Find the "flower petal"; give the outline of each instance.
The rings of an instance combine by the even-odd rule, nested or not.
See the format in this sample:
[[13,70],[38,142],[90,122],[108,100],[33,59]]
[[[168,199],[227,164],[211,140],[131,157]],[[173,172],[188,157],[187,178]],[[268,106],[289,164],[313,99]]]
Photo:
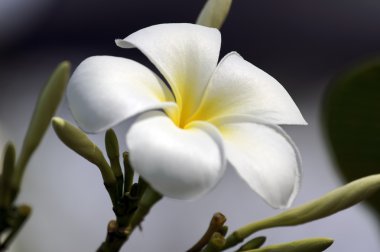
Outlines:
[[104,130],[128,118],[145,111],[153,109],[167,108],[175,105],[174,98],[166,85],[150,70],[137,62],[127,59],[109,56],[95,56],[86,59],[77,67],[70,80],[68,85],[67,96],[70,108],[75,119],[83,130],[94,133]]
[[300,181],[301,171],[300,158],[296,147],[291,140],[281,128],[273,125],[268,125],[258,122],[246,122],[242,123],[224,122],[226,123],[218,126],[218,127],[225,141],[224,143],[228,160],[237,171],[241,178],[246,181],[251,188],[255,191],[271,206],[277,208],[282,208],[290,206],[298,191]]
[[217,64],[221,42],[220,32],[216,29],[193,24],[161,24],[145,28],[130,35],[123,40],[116,40],[117,45],[124,48],[131,48],[136,47],[144,53],[160,71],[169,83],[176,97],[177,102],[182,110],[181,116],[186,118],[192,114],[201,100],[204,90]]
[[200,106],[192,120],[209,120],[213,118],[235,115],[248,115],[265,122],[273,124],[306,124],[299,110],[285,89],[274,78],[245,60],[241,56],[233,52],[224,57],[218,66],[210,81]]
[[225,160],[223,142],[217,130],[211,125],[207,123],[194,123],[185,129],[178,128],[165,114],[159,111],[152,111],[143,114],[138,118],[127,133],[127,144],[130,154],[130,159],[132,167],[156,190],[166,196],[179,199],[191,199],[199,197],[213,188],[220,179],[224,172],[225,168]]

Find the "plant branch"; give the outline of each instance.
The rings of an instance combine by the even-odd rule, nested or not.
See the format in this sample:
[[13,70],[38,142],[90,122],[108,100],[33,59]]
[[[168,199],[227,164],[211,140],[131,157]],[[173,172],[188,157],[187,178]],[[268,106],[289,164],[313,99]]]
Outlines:
[[214,233],[219,231],[223,226],[226,221],[226,218],[222,213],[218,212],[213,215],[213,216],[210,222],[209,226],[207,230],[201,238],[194,246],[190,248],[187,252],[197,252],[201,251],[202,248],[207,245],[211,238]]
[[254,233],[261,230],[275,227],[300,225],[306,223],[326,217],[348,208],[366,199],[371,196],[380,189],[380,174],[376,175],[373,175],[362,178],[340,187],[326,194],[320,198],[304,204],[295,208],[287,210],[275,216],[246,225],[238,229],[228,236],[226,244],[223,249],[229,248],[243,241],[245,238]]

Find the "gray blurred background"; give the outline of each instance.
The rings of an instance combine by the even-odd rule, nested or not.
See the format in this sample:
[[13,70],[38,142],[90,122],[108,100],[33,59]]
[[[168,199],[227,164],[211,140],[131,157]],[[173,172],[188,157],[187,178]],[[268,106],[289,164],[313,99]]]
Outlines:
[[[294,99],[310,126],[289,126],[285,128],[299,147],[303,160],[304,179],[295,205],[311,200],[342,184],[327,150],[320,126],[320,107],[322,95],[331,77],[353,64],[380,54],[380,0],[327,0],[311,1],[293,0],[281,1],[235,0],[230,15],[222,29],[222,56],[232,50],[238,51],[243,57],[269,73],[282,83]],[[151,64],[136,50],[118,49],[113,42],[115,38],[122,38],[139,29],[154,24],[168,22],[193,22],[204,4],[204,0],[141,0],[137,1],[125,0],[110,1],[92,0],[0,0],[0,140],[3,147],[5,136],[20,146],[38,94],[54,67],[62,60],[70,60],[74,67],[87,57],[93,55],[111,55],[131,58],[146,64]],[[20,234],[11,250],[33,252],[94,251],[105,237],[106,225],[113,216],[110,204],[97,169],[66,148],[50,129],[42,144],[30,162],[19,201],[31,204],[34,210],[32,217]],[[226,216],[231,230],[250,222],[277,213],[262,202],[257,195],[248,188],[233,171],[229,170],[215,190],[200,200],[189,202],[165,199],[156,206],[143,225],[143,232],[136,232],[122,251],[185,251],[197,240],[206,228],[213,213],[221,210]],[[311,237],[329,237],[337,240],[328,251],[380,251],[379,228],[377,221],[368,209],[360,205],[326,219],[297,227],[263,231],[258,234],[268,236],[268,244],[276,243]],[[72,120],[65,100],[57,115]],[[102,147],[103,133],[91,137]],[[123,126],[116,128],[120,139],[124,138]]]

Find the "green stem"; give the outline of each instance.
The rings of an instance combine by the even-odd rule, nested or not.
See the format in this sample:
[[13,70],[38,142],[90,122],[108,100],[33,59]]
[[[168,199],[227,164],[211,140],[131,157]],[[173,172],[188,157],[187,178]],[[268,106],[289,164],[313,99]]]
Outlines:
[[104,182],[104,185],[109,195],[113,206],[117,205],[117,200],[118,202],[117,195],[117,184],[113,182],[109,183]]
[[120,164],[119,147],[118,141],[115,133],[112,129],[108,129],[105,135],[105,142],[107,155],[110,161],[112,171],[115,177],[117,185],[117,197],[120,198],[123,196],[123,175]]
[[137,184],[138,184],[138,186],[137,197],[140,198],[144,195],[145,191],[149,186],[149,184],[140,176],[139,176]]
[[324,251],[328,248],[333,244],[333,240],[332,240],[328,238],[309,238],[307,239],[290,242],[272,245],[261,248],[249,250],[245,250],[245,252],[306,252],[304,251],[311,252],[320,252]]
[[259,248],[265,243],[266,239],[266,237],[261,236],[252,239],[246,243],[237,250],[237,252],[241,252],[245,251]]
[[218,252],[222,250],[224,245],[225,245],[226,240],[225,240],[224,236],[217,232],[216,232],[214,233],[213,233],[207,245],[202,251],[203,252]]
[[224,249],[226,249],[236,245],[244,241],[245,238],[254,233],[260,230],[278,226],[282,226],[277,223],[275,218],[269,218],[264,220],[250,224],[247,225],[235,231],[227,237],[225,247]]
[[136,211],[132,216],[128,229],[128,233],[131,234],[136,227],[137,226],[143,221],[145,217],[149,212],[152,207],[162,198],[162,195],[157,192],[152,188],[149,185],[145,190],[144,194],[139,202],[138,207]]
[[[12,143],[8,143],[5,148],[5,152],[3,166],[3,172],[0,178],[1,181],[0,186],[0,209],[5,209],[9,208],[12,202],[12,197],[11,182],[14,175],[15,163],[15,148],[13,144]],[[1,219],[4,216],[0,216]]]
[[226,217],[221,213],[219,212],[214,214],[211,220],[208,228],[204,235],[201,238],[194,246],[190,248],[187,252],[199,252],[210,240],[213,234],[221,229],[226,221]]
[[354,181],[336,189],[326,194],[320,198],[307,203],[292,209],[287,210],[275,216],[256,222],[251,223],[238,229],[228,236],[224,249],[229,248],[241,242],[250,235],[258,231],[274,227],[289,226],[293,226],[303,224],[329,216],[352,206],[368,198],[380,189],[380,174],[365,177]]
[[125,231],[125,228],[119,228],[118,223],[113,220],[109,222],[108,227],[106,239],[97,250],[97,252],[115,252],[119,251],[127,239],[127,235]]
[[138,194],[138,187],[139,187],[137,183],[136,183],[132,185],[130,192],[125,193],[124,197],[123,197],[121,202],[119,202],[118,206],[115,210],[117,211],[115,211],[117,218],[118,223],[123,226],[128,226],[132,217],[133,213],[137,210],[139,201],[141,199],[137,196]]
[[148,186],[138,204],[138,208],[134,212],[131,219],[124,217],[128,217],[128,212],[125,216],[119,215],[118,211],[122,212],[126,209],[120,209],[124,206],[118,205],[114,206],[114,210],[118,220],[114,220],[109,223],[108,228],[106,239],[101,245],[96,252],[116,252],[120,250],[123,245],[128,239],[131,234],[134,230],[143,220],[155,203],[156,203],[163,197],[149,186]]
[[96,165],[101,173],[105,186],[111,198],[113,205],[116,205],[118,197],[117,192],[117,183],[116,178],[112,169],[106,160],[102,152],[96,144],[91,141],[85,133],[75,126],[61,118],[55,117],[52,121],[53,128],[60,139],[64,144],[81,156],[86,159],[90,162]]
[[31,214],[31,208],[26,205],[22,205],[16,208],[16,215],[11,227],[11,231],[2,244],[0,244],[0,251],[6,251],[9,246],[18,233],[21,229],[23,225]]
[[134,171],[131,166],[129,160],[128,152],[124,152],[123,155],[124,173],[125,178],[124,179],[124,192],[130,192],[133,182],[134,175]]

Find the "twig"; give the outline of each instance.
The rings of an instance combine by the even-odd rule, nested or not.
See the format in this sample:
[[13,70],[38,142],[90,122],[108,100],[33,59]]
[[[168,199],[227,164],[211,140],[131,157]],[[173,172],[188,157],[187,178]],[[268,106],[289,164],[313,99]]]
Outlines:
[[197,252],[201,251],[202,248],[207,245],[211,238],[214,233],[219,231],[223,226],[226,221],[226,217],[221,213],[219,212],[214,214],[210,222],[209,226],[207,230],[200,240],[192,247],[186,252]]

